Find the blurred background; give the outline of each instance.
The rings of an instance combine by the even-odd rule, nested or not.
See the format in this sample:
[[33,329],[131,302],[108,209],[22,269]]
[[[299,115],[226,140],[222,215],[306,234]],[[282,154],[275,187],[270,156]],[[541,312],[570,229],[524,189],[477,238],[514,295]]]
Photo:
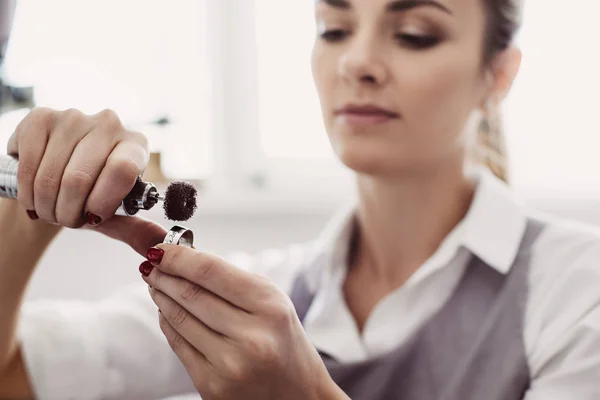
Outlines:
[[[315,32],[312,1],[248,0],[19,0],[2,71],[2,117],[0,121],[0,148],[4,149],[8,138],[27,109],[35,105],[64,109],[74,107],[92,114],[108,107],[116,110],[127,127],[145,132],[150,138],[153,159],[145,177],[162,187],[174,179],[192,180],[200,189],[199,214],[186,224],[196,232],[196,246],[224,255],[234,250],[251,252],[312,239],[340,205],[353,196],[351,178],[333,157],[321,121],[319,105],[310,74],[310,52]],[[534,206],[553,213],[600,225],[600,126],[598,116],[600,86],[598,45],[600,3],[588,0],[570,0],[568,15],[561,0],[528,0],[519,43],[524,52],[522,71],[504,108],[513,187]],[[46,256],[29,289],[28,299],[49,298],[97,299],[122,286],[140,280],[137,268],[142,259],[120,243],[114,243],[94,233],[65,230]],[[170,228],[157,208],[146,215]]]

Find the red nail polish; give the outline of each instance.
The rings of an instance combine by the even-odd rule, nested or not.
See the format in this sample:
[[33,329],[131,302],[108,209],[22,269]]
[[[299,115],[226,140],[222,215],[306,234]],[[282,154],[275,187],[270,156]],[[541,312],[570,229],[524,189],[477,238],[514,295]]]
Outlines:
[[102,221],[101,217],[98,216],[89,212],[87,212],[85,218],[88,225],[94,226],[99,225]]
[[39,218],[35,210],[27,210],[27,214],[31,220],[38,220]]
[[152,271],[154,267],[149,261],[145,261],[139,266],[139,270],[142,275],[146,277],[149,276]]
[[157,248],[152,248],[148,249],[147,254],[147,259],[151,262],[159,265],[164,255],[164,250]]

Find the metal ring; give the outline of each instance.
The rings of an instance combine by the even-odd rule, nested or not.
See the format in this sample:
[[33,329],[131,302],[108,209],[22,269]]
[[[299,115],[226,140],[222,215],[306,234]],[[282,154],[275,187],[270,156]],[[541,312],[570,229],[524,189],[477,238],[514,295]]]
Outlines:
[[186,247],[192,248],[193,244],[194,236],[191,230],[181,226],[175,225],[169,231],[165,237],[163,243],[168,244],[173,244],[180,245]]

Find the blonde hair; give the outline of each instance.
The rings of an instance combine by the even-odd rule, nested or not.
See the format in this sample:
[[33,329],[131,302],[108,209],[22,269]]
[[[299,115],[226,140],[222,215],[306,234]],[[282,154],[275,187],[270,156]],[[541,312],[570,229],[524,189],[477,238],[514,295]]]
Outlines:
[[508,159],[506,147],[506,140],[502,123],[498,110],[491,110],[489,106],[486,106],[476,134],[475,153],[476,162],[480,163],[488,168],[500,179],[509,184],[509,174]]
[[[522,23],[522,16],[524,4],[524,0],[484,0],[487,9],[488,21],[484,52],[484,62],[489,63],[495,55],[507,49],[512,43]],[[486,166],[499,178],[508,183],[509,181],[508,161],[504,131],[497,103],[490,107],[489,101],[483,112],[483,117],[478,130],[476,140],[476,161]]]

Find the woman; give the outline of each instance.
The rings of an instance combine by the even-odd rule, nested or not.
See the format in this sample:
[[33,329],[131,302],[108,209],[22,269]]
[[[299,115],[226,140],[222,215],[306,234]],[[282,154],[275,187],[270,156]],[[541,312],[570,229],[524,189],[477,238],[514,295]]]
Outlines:
[[[144,220],[110,217],[147,163],[144,136],[125,130],[111,111],[88,117],[76,111],[35,110],[20,124],[7,149],[20,157],[19,202],[2,202],[0,218],[2,232],[15,232],[0,242],[0,346],[1,394],[6,398],[35,395],[42,399],[146,399],[197,391],[206,399],[568,399],[600,399],[600,271],[600,239],[596,232],[533,214],[515,199],[506,184],[502,142],[494,112],[509,90],[520,63],[520,52],[510,45],[519,24],[518,0],[319,0],[316,5],[318,33],[313,52],[313,70],[328,134],[339,159],[356,173],[359,203],[339,215],[315,242],[256,257],[221,259],[194,249],[160,243],[165,230]],[[45,303],[20,306],[24,289],[38,259],[62,225],[76,229],[86,223],[105,234],[124,241],[149,259],[139,267],[150,293],[130,291],[94,305]],[[474,156],[484,161],[497,176],[485,168],[464,168]],[[482,127],[476,137],[470,126],[479,119]]]

